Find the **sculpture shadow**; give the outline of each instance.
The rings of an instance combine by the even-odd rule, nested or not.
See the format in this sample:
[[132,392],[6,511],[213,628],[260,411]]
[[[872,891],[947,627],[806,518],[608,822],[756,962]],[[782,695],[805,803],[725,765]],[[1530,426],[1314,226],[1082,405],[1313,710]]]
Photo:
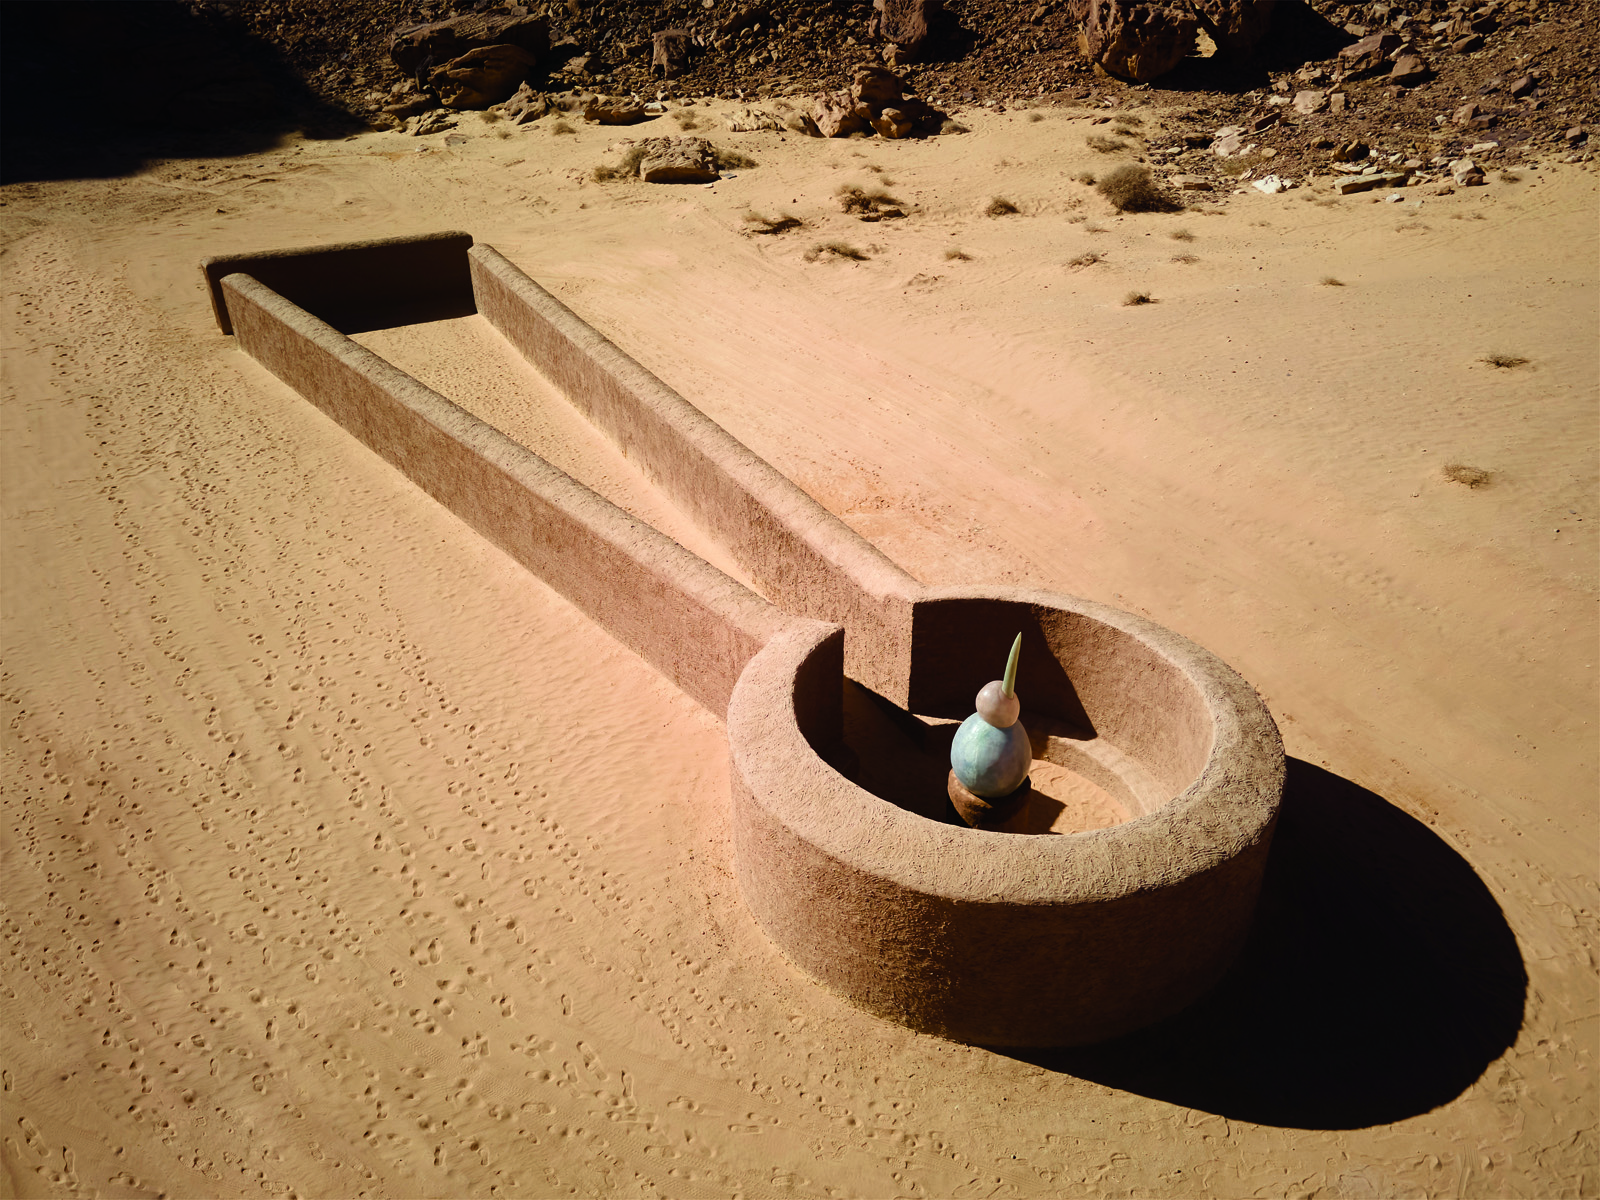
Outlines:
[[274,49],[214,13],[199,13],[171,0],[136,3],[85,0],[75,3],[0,3],[0,183],[134,174],[155,158],[229,157],[269,149],[296,128],[316,137],[340,137],[366,127],[364,121],[319,99],[304,86]]
[[1130,1092],[1260,1125],[1312,1129],[1354,1129],[1393,1122],[1429,1111],[1455,1098],[1515,1041],[1522,1025],[1528,978],[1515,938],[1494,898],[1469,864],[1432,831],[1370,791],[1308,763],[1292,759],[1254,931],[1237,965],[1213,992],[1184,1012],[1149,1029],[1095,1047],[999,1053]]

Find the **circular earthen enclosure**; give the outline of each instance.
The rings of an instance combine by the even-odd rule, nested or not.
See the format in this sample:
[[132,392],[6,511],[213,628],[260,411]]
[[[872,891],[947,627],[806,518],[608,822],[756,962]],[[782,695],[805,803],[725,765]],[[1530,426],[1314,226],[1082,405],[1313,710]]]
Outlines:
[[1020,629],[1025,639],[1018,685],[1037,758],[1060,764],[1111,793],[1131,817],[1111,827],[1060,836],[1030,836],[968,828],[927,818],[853,784],[841,735],[842,646],[839,632],[804,625],[777,635],[745,668],[728,709],[736,872],[755,919],[792,963],[849,1001],[918,1030],[969,1043],[998,1046],[1082,1045],[1111,1038],[1171,1015],[1210,989],[1235,959],[1249,930],[1281,796],[1285,763],[1278,730],[1252,687],[1208,651],[1140,617],[1072,597],[1017,589],[929,589],[914,603],[909,711],[942,720],[960,720]]

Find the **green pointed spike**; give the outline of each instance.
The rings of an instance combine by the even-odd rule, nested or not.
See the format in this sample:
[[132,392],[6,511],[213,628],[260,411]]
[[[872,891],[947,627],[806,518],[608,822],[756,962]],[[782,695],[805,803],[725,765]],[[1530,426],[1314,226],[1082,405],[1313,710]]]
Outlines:
[[1015,695],[1015,679],[1022,638],[1022,634],[1019,631],[1011,648],[1003,680],[1003,688],[1005,695],[1009,697]]

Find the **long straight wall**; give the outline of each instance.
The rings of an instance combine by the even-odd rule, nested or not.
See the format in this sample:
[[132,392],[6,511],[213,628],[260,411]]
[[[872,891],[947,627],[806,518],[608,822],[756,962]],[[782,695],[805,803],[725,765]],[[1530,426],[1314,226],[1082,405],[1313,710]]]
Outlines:
[[234,273],[221,281],[229,316],[242,348],[466,522],[523,564],[718,716],[722,716],[744,664],[791,618],[642,522],[636,520],[529,451],[250,277]]
[[696,522],[724,545],[774,603],[790,612],[846,626],[845,671],[865,685],[903,705],[907,701],[911,659],[911,607],[922,586],[863,538],[559,302],[491,247],[476,244],[468,252],[477,310]]

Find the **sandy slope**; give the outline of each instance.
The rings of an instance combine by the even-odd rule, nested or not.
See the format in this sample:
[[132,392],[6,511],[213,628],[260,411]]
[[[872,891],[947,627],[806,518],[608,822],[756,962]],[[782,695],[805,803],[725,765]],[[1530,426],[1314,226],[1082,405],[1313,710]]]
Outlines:
[[[119,181],[11,186],[4,191],[4,1053],[3,1194],[401,1196],[1591,1195],[1600,1190],[1595,1115],[1596,247],[1594,174],[1561,166],[1415,206],[1300,192],[1174,215],[1116,217],[1070,174],[1105,161],[1083,149],[1083,120],[979,115],[969,136],[889,145],[723,134],[762,163],[710,189],[585,182],[616,133],[476,125],[457,148],[387,133],[224,161],[167,163]],[[455,227],[492,244],[924,580],[1033,582],[1144,612],[1218,652],[1258,685],[1352,850],[1327,893],[1419,914],[1380,962],[1354,937],[1308,945],[1298,975],[1260,980],[1261,1005],[1322,1014],[1287,1043],[1261,1029],[1234,1081],[1128,1075],[1119,1061],[1007,1057],[918,1036],[861,1015],[787,969],[745,915],[727,866],[721,726],[218,336],[193,264],[210,253]],[[715,561],[718,554],[471,319],[362,338]],[[866,226],[836,212],[836,187],[876,181],[916,207],[909,220]],[[1452,1039],[1444,1060],[1405,1058],[1435,1027],[1472,1029],[1511,995],[1513,1047]],[[1470,920],[1433,882],[1452,872],[1499,903]],[[743,234],[746,210],[802,216],[810,228],[767,238]],[[871,253],[868,261],[805,261],[807,247],[839,238]],[[1450,463],[1491,471],[1487,488],[1449,482]],[[1347,1001],[1381,1038],[1341,1028]],[[1019,216],[980,215],[994,194],[1020,205]],[[1507,370],[1480,361],[1490,351],[1531,360]],[[1484,948],[1509,926],[1509,962]],[[1250,1090],[1280,1067],[1285,1092]]]

